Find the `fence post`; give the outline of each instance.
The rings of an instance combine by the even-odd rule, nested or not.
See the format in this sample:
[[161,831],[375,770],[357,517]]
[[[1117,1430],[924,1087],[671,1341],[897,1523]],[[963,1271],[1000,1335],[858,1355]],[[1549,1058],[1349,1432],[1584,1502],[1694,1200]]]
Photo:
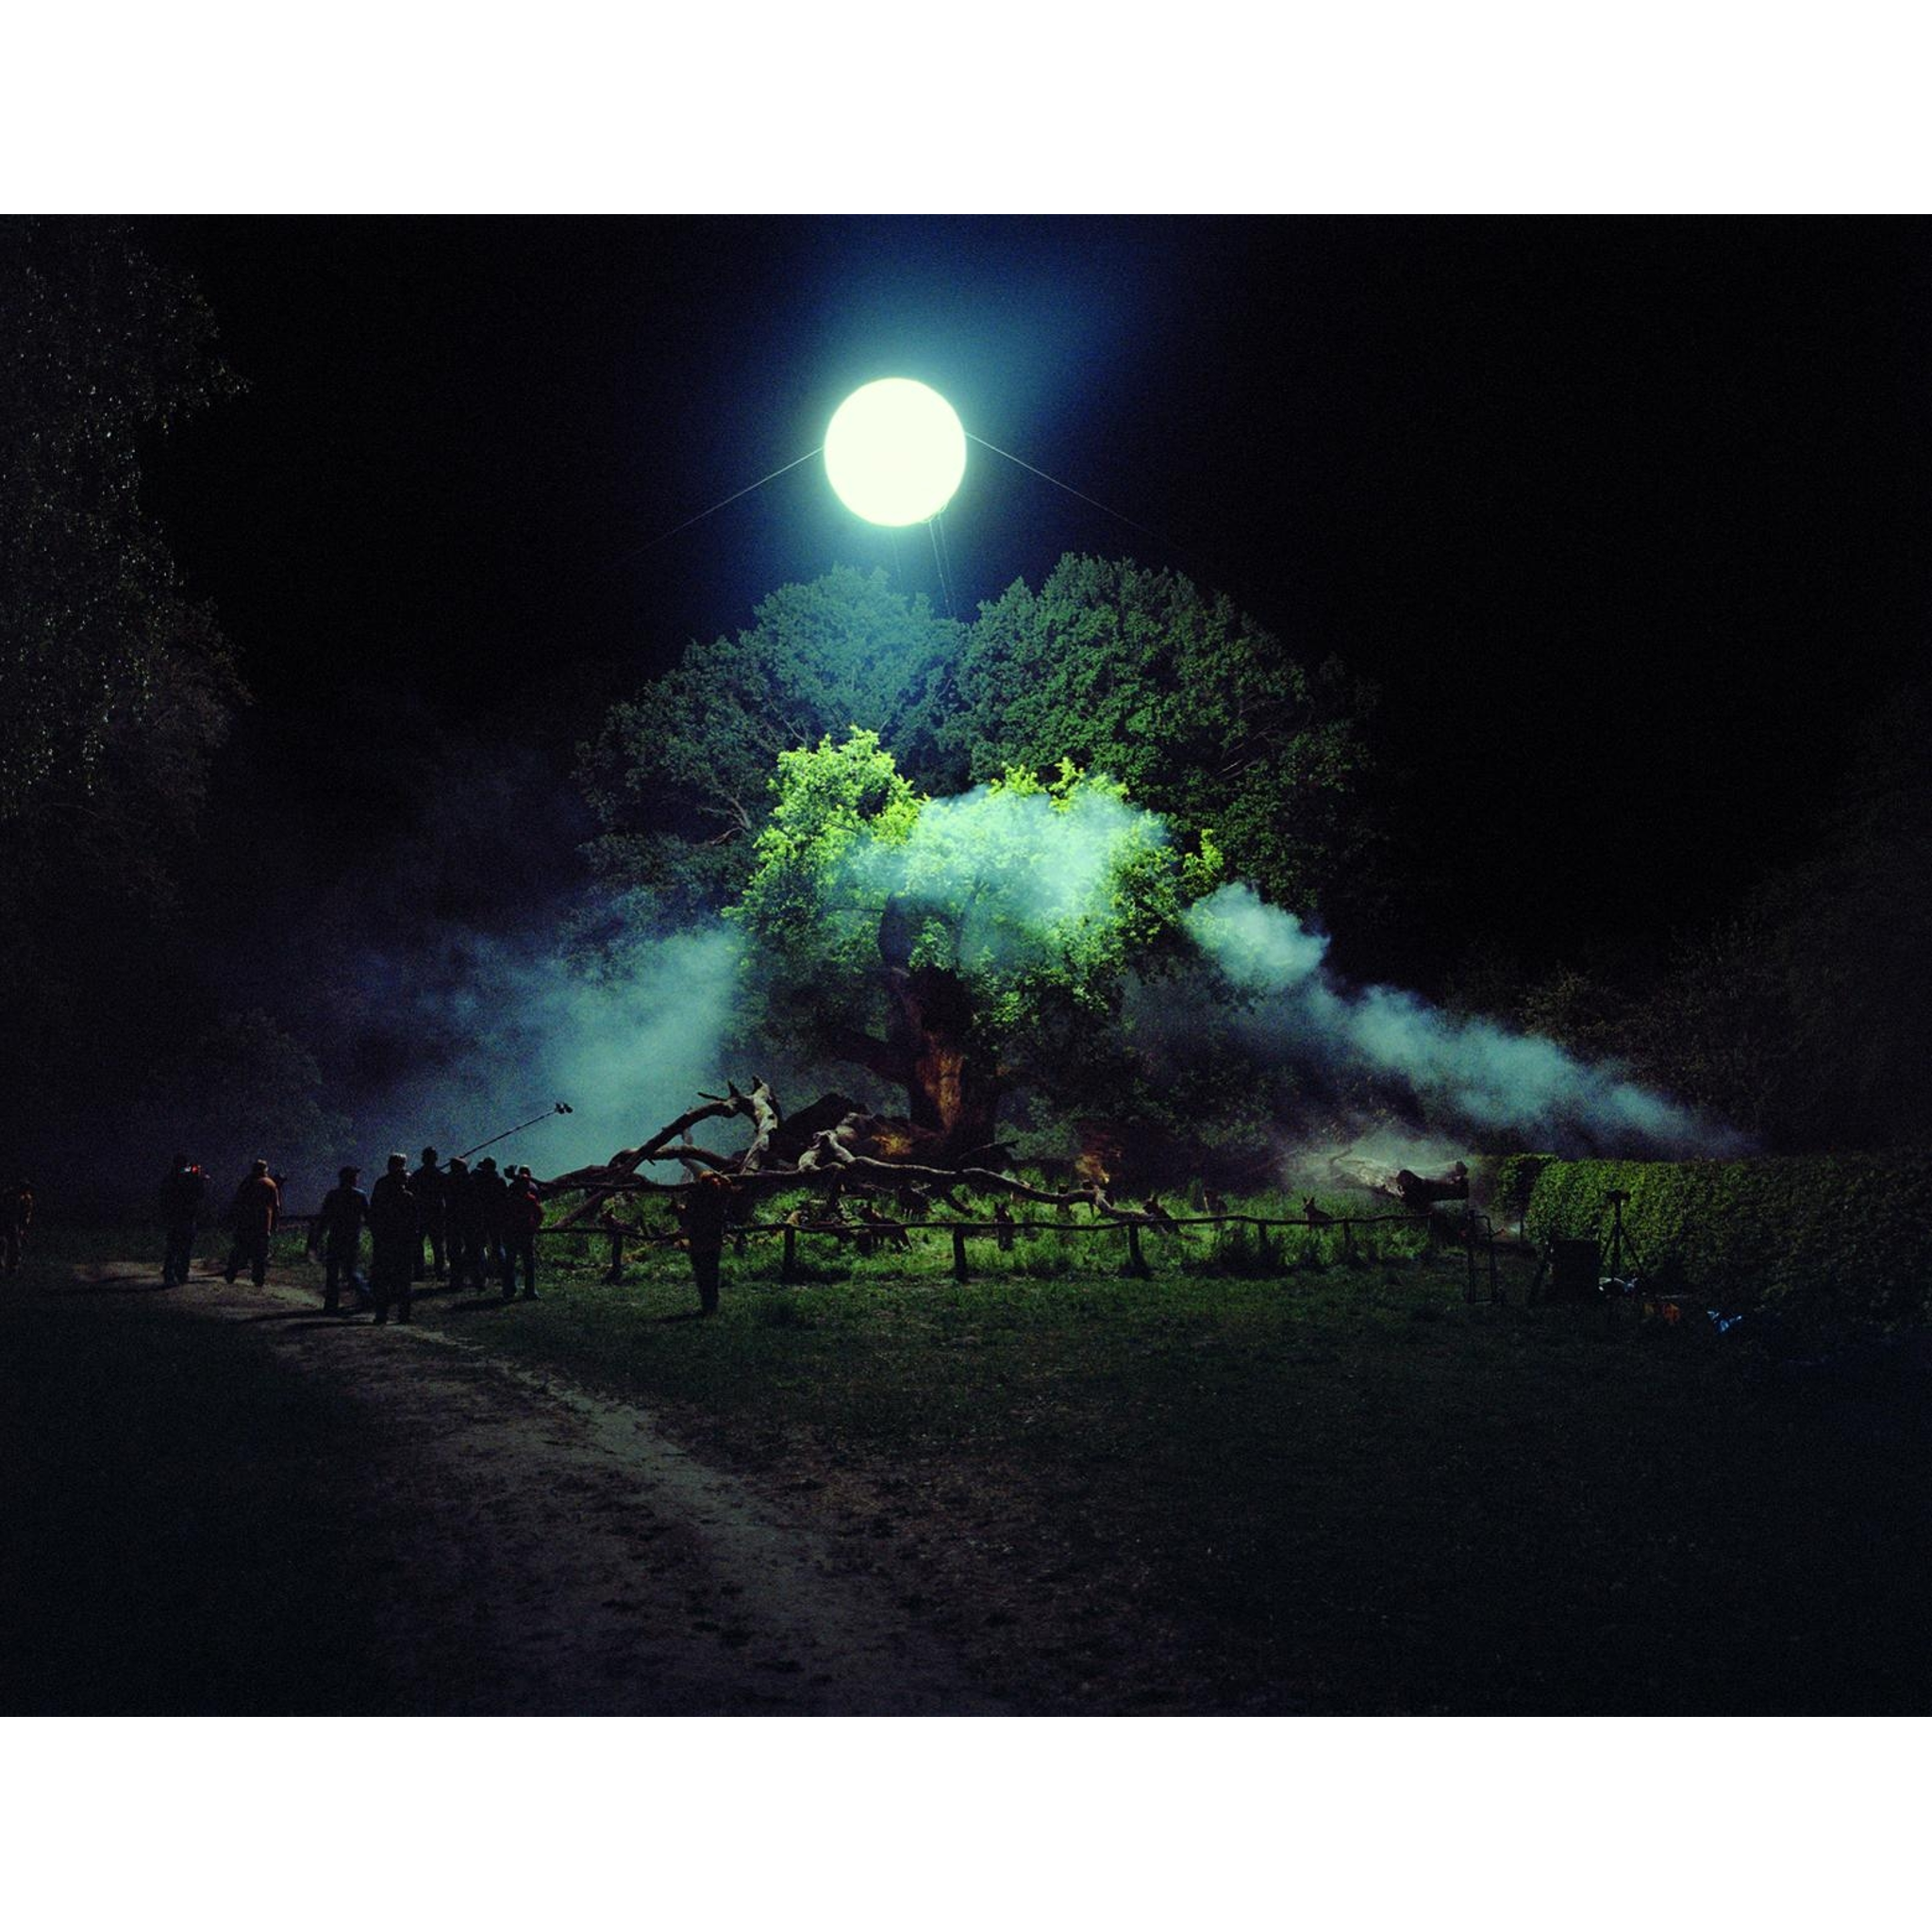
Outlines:
[[789,1224],[784,1227],[782,1241],[781,1281],[788,1284],[796,1281],[796,1229]]
[[1124,1223],[1127,1232],[1129,1255],[1128,1273],[1136,1277],[1146,1278],[1151,1274],[1141,1251],[1140,1237],[1140,1224],[1131,1220]]
[[624,1228],[614,1222],[608,1224],[610,1245],[609,1266],[605,1278],[607,1284],[618,1284],[623,1281],[625,1261],[624,1249]]
[[959,1283],[966,1283],[969,1279],[964,1227],[956,1223],[951,1229],[953,1253],[953,1278]]

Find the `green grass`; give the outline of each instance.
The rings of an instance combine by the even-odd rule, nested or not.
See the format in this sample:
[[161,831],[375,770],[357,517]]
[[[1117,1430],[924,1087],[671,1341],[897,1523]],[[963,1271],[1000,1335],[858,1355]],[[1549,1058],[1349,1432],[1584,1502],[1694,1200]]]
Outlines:
[[1142,1238],[1153,1277],[1124,1278],[1118,1235],[968,1244],[974,1280],[955,1284],[943,1237],[868,1259],[803,1242],[816,1278],[783,1287],[774,1239],[726,1257],[723,1311],[700,1323],[686,1264],[674,1250],[643,1250],[624,1287],[604,1286],[602,1241],[570,1262],[550,1242],[542,1302],[495,1309],[430,1297],[425,1310],[508,1350],[652,1403],[706,1451],[775,1478],[829,1483],[856,1516],[880,1503],[920,1551],[894,1574],[950,1592],[970,1633],[978,1601],[991,1618],[1068,1636],[1053,1658],[1035,1644],[1023,1660],[1041,1707],[1513,1711],[1923,1710],[1932,1683],[1918,1636],[1927,1443],[1753,1385],[1748,1346],[1599,1308],[1524,1307],[1520,1268],[1507,1307],[1466,1303],[1462,1257],[1426,1258],[1410,1229],[1361,1230],[1349,1266],[1337,1235],[1275,1230],[1273,1242]]
[[[748,1472],[813,1512],[847,1552],[958,1637],[995,1686],[1028,1709],[1590,1713],[1921,1712],[1932,1706],[1932,1669],[1922,1635],[1932,1441],[1916,1408],[1766,1379],[1748,1334],[1721,1340],[1696,1314],[1675,1329],[1600,1307],[1523,1307],[1527,1267],[1506,1274],[1508,1305],[1467,1304],[1461,1257],[1426,1257],[1410,1229],[1362,1229],[1352,1264],[1333,1233],[1143,1241],[1152,1278],[1125,1278],[1118,1234],[968,1244],[974,1280],[954,1283],[948,1240],[917,1236],[909,1257],[801,1241],[812,1279],[781,1286],[775,1238],[726,1256],[721,1314],[700,1322],[686,1260],[672,1249],[633,1249],[627,1281],[607,1287],[602,1236],[546,1239],[541,1301],[509,1306],[444,1290],[420,1298],[422,1320],[637,1400],[706,1456]],[[319,1281],[288,1243],[276,1257],[276,1278]]]

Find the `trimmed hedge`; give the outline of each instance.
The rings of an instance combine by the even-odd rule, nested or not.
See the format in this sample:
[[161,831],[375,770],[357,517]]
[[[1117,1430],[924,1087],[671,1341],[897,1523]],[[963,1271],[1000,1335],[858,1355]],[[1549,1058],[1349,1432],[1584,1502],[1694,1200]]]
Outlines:
[[1560,1158],[1545,1154],[1515,1154],[1505,1158],[1497,1164],[1491,1198],[1492,1217],[1498,1221],[1519,1222],[1524,1219],[1537,1180],[1544,1169]]
[[1647,1272],[1675,1265],[1694,1291],[1724,1307],[1761,1306],[1891,1324],[1924,1323],[1932,1300],[1932,1149],[1880,1155],[1862,1154],[1677,1163],[1517,1158],[1539,1163],[1528,1196],[1526,1229],[1531,1239],[1607,1237],[1610,1217],[1605,1197],[1614,1189],[1628,1191],[1623,1224]]

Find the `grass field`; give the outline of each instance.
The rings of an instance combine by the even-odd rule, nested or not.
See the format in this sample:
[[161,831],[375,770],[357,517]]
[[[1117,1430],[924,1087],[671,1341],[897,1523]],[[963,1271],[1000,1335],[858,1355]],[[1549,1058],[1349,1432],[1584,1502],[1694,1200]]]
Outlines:
[[1120,1237],[1040,1235],[1002,1256],[989,1240],[969,1242],[970,1283],[953,1282],[948,1240],[918,1235],[909,1256],[801,1243],[816,1279],[781,1285],[774,1238],[726,1257],[723,1312],[699,1323],[686,1262],[670,1248],[635,1251],[625,1286],[605,1286],[602,1239],[548,1241],[543,1300],[507,1307],[431,1296],[425,1311],[511,1352],[652,1403],[677,1433],[809,1504],[974,1649],[993,1675],[1039,1709],[1619,1712],[1926,1709],[1932,1682],[1920,1635],[1926,1551],[1927,1435],[1894,1407],[1767,1381],[1748,1338],[1720,1338],[1701,1315],[1673,1327],[1622,1308],[1524,1307],[1525,1265],[1505,1270],[1505,1305],[1470,1301],[1462,1257],[1427,1257],[1412,1229],[1361,1229],[1350,1266],[1334,1233],[1144,1238],[1151,1278],[1125,1278]]
[[[1923,1627],[1932,1449],[1922,1410],[1879,1389],[1794,1383],[1769,1373],[1747,1330],[1721,1339],[1698,1312],[1674,1327],[1622,1307],[1524,1307],[1527,1267],[1506,1266],[1504,1305],[1468,1301],[1461,1256],[1429,1258],[1407,1231],[1370,1229],[1344,1266],[1337,1237],[1291,1231],[1273,1244],[1147,1237],[1148,1279],[1124,1277],[1118,1235],[969,1244],[974,1280],[956,1284],[946,1240],[920,1236],[910,1256],[802,1245],[815,1278],[781,1285],[775,1240],[726,1256],[722,1313],[699,1322],[687,1263],[674,1249],[635,1250],[623,1285],[602,1282],[608,1248],[600,1237],[546,1240],[541,1300],[516,1304],[444,1290],[421,1296],[420,1317],[507,1354],[639,1400],[703,1456],[753,1474],[825,1527],[850,1562],[883,1574],[910,1608],[953,1634],[989,1682],[1023,1708],[1043,1711],[1646,1713],[1924,1712],[1932,1694]],[[287,1242],[276,1278],[320,1281]]]

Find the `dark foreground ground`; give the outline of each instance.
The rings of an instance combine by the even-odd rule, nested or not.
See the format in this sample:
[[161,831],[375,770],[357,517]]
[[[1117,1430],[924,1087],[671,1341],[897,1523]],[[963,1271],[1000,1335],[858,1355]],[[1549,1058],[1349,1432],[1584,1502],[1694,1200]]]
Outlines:
[[935,1257],[880,1260],[790,1290],[755,1250],[728,1274],[724,1315],[698,1324],[675,1256],[652,1258],[624,1289],[603,1287],[590,1250],[533,1305],[430,1292],[419,1336],[322,1321],[307,1266],[289,1257],[262,1300],[201,1277],[179,1291],[47,1250],[0,1293],[0,1516],[10,1574],[0,1622],[0,1705],[8,1711],[915,1710],[1288,1713],[1924,1713],[1932,1704],[1924,1609],[1932,1530],[1932,1442],[1922,1379],[1900,1357],[1810,1376],[1696,1318],[1671,1327],[1621,1312],[1465,1303],[1457,1267],[1425,1263],[1217,1274],[1208,1248],[1164,1253],[1151,1282],[1074,1272],[1048,1239],[1002,1277],[954,1285]]
[[5,1525],[21,1583],[8,1593],[0,1682],[8,1710],[31,1712],[332,1713],[933,1714],[993,1710],[950,1652],[824,1539],[668,1442],[633,1406],[601,1400],[424,1327],[380,1331],[320,1317],[304,1291],[198,1282],[168,1294],[124,1263],[88,1266],[50,1296],[8,1310],[10,1490]]

